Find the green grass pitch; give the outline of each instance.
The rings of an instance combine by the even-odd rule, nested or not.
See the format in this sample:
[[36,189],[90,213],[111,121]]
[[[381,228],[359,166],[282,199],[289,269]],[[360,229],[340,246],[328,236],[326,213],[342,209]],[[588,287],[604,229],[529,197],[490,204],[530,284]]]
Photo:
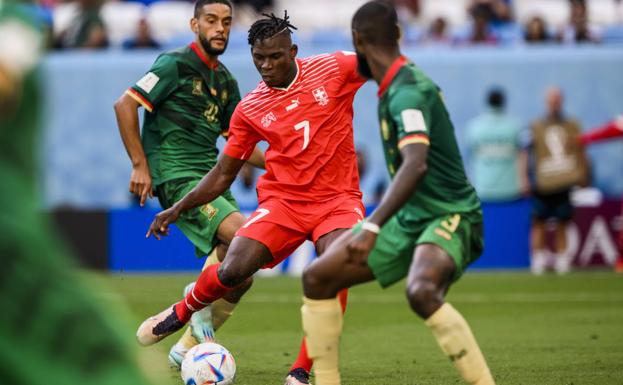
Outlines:
[[[498,385],[623,385],[623,276],[608,272],[578,273],[565,276],[548,276],[534,277],[526,273],[490,272],[470,272],[452,288],[447,298],[468,320],[485,355]],[[458,384],[462,383],[448,360],[442,355],[431,334],[420,319],[409,310],[404,295],[404,281],[389,289],[381,290],[375,283],[353,288],[350,295],[341,346],[341,364],[343,385],[392,384],[411,385]],[[219,341],[233,353],[237,362],[237,385],[280,384],[296,354],[302,334],[300,324],[301,286],[297,277],[258,278],[233,316],[217,334]],[[98,275],[104,285],[97,295],[106,304],[124,304],[135,318],[127,335],[133,333],[140,320],[159,311],[180,297],[183,286],[193,279],[193,275]],[[145,366],[166,385],[182,384],[179,374],[168,369],[166,354],[179,335],[174,335],[153,347],[137,349]]]

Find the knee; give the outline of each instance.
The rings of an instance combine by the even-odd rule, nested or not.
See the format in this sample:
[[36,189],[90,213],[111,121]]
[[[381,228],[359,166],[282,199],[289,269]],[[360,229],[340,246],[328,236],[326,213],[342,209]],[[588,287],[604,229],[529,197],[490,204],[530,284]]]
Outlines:
[[[250,274],[242,267],[237,264],[233,263],[227,263],[227,259],[226,261],[222,263],[218,271],[218,275],[219,279],[224,286],[231,288],[236,288],[245,284],[250,278],[252,283],[252,273]],[[251,284],[249,284],[247,288],[248,289]],[[234,259],[236,258],[231,258],[230,261]]]
[[304,270],[302,278],[304,294],[307,298],[320,299],[330,298],[336,295],[338,290],[334,287],[335,281],[324,273],[312,263],[311,265]]
[[418,281],[408,286],[406,294],[408,300],[411,308],[415,312],[421,317],[425,319],[429,317],[443,302],[443,295],[434,283],[430,281]]

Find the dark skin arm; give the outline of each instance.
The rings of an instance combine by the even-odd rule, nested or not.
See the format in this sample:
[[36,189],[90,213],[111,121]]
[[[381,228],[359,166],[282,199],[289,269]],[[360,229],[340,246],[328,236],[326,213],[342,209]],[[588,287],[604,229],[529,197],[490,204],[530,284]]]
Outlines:
[[140,197],[140,205],[143,206],[148,197],[153,197],[152,182],[150,171],[141,141],[140,134],[138,110],[140,104],[125,93],[115,103],[114,108],[121,137],[129,157],[132,163],[132,171],[129,186],[129,191],[134,194]]
[[213,169],[201,179],[199,183],[179,201],[169,208],[157,214],[148,231],[146,237],[152,235],[159,240],[161,235],[168,235],[168,225],[175,222],[183,212],[210,202],[215,199],[223,193],[230,187],[244,163],[246,160],[236,159],[224,154],[219,160]]
[[[377,208],[366,221],[376,224],[381,227],[405,204],[427,171],[427,166],[428,146],[420,143],[416,143],[407,145],[400,150],[403,161],[397,172],[384,197]],[[375,243],[377,236],[378,235],[370,231],[362,230],[348,243],[348,250],[352,261],[362,264],[366,264],[368,255]]]

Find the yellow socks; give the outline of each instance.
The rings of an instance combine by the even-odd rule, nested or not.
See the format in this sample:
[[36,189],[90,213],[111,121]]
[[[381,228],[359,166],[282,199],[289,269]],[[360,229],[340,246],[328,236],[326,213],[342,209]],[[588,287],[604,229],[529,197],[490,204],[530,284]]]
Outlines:
[[316,385],[340,385],[339,362],[339,341],[342,329],[343,319],[341,307],[337,298],[325,300],[314,300],[304,297],[304,304],[301,309],[303,326],[306,337],[307,348],[309,357],[314,360],[314,367],[315,381]]
[[484,358],[468,324],[458,311],[456,311],[450,304],[445,303],[432,315],[425,321],[426,325],[430,328],[441,349],[450,359],[455,367],[466,382],[472,385],[495,385],[494,381]]
[[189,349],[198,344],[197,340],[195,338],[192,334],[191,329],[190,327],[187,327],[185,331],[181,337],[178,341],[177,344],[182,346],[186,349]]
[[221,298],[211,304],[212,316],[212,320],[214,331],[217,331],[220,327],[233,313],[233,311],[237,304],[229,302],[225,299]]

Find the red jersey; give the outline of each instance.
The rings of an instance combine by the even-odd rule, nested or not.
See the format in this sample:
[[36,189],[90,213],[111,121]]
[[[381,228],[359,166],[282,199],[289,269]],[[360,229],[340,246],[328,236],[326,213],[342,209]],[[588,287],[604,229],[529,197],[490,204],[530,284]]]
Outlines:
[[248,160],[257,142],[264,140],[269,144],[265,157],[266,172],[259,179],[257,185],[259,202],[271,197],[301,201],[323,201],[331,199],[337,194],[349,193],[361,198],[352,126],[353,110],[352,105],[355,93],[366,81],[357,74],[357,61],[354,53],[337,52],[333,54],[323,54],[296,60],[297,74],[292,83],[285,89],[268,87],[263,81],[238,104],[231,119],[228,139],[223,153],[234,158]]

